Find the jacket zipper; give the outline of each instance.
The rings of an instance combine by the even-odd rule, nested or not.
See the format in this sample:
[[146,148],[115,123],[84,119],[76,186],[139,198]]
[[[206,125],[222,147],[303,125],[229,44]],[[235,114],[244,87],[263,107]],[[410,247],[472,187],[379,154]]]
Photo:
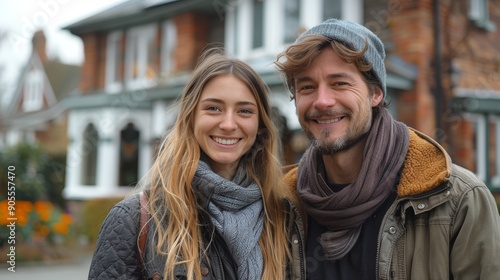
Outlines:
[[450,182],[448,181],[447,181],[434,188],[433,189],[423,193],[410,196],[405,198],[405,200],[418,199],[429,197],[442,191],[448,187],[449,187]]
[[396,199],[388,210],[384,215],[384,217],[382,221],[382,223],[379,229],[377,241],[377,245],[376,260],[375,265],[376,263],[375,272],[375,279],[379,279],[378,274],[379,264],[378,266],[379,261],[380,249],[380,242],[383,229],[384,229],[388,214],[393,212],[396,207],[399,203],[400,202]]
[[298,236],[300,240],[299,241],[299,247],[300,261],[301,259],[300,263],[301,279],[306,279],[305,272],[303,255],[302,240],[303,239],[301,235],[300,234],[298,227],[295,223],[294,226],[294,227],[297,232],[297,236]]
[[[290,219],[289,223],[290,222],[291,222],[296,233],[298,238],[300,266],[301,275],[301,279],[306,279],[304,263],[305,262],[303,248],[302,244],[303,242],[303,236],[301,236],[299,227],[295,221],[297,219],[293,218],[295,219]],[[293,210],[293,214],[297,217],[300,217],[297,209],[296,208],[292,208],[290,201],[286,200],[290,214]]]

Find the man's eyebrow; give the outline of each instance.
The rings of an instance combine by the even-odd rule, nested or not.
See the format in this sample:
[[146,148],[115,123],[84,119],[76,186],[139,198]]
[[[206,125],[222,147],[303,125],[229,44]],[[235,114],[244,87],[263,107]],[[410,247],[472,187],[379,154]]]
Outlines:
[[[328,75],[328,79],[344,78],[353,79],[352,75],[348,73],[344,72],[339,72],[341,73],[336,73]],[[296,83],[305,82],[309,82],[314,80],[310,77],[308,76],[304,76],[296,79]]]
[[303,76],[305,77],[300,77],[296,79],[296,83],[307,82],[313,81],[311,80],[313,79],[308,76]]

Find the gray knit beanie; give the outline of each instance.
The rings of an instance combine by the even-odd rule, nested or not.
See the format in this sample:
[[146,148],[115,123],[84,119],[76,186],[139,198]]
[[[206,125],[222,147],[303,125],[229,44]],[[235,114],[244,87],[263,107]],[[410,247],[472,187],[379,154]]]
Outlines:
[[385,55],[384,45],[378,37],[371,31],[365,27],[357,23],[345,20],[329,19],[322,23],[306,31],[299,36],[296,42],[300,42],[304,35],[311,34],[323,35],[324,36],[340,42],[349,47],[354,48],[354,50],[359,51],[363,49],[366,41],[368,44],[368,48],[363,57],[369,63],[373,66],[373,72],[378,80],[385,98],[386,94],[386,72],[384,63]]

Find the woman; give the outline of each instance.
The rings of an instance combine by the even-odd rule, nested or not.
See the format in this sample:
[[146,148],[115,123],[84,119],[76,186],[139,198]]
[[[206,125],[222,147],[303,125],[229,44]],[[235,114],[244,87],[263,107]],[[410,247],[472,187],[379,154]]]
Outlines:
[[175,123],[164,140],[148,177],[144,192],[148,198],[146,206],[149,216],[146,248],[138,255],[135,250],[138,236],[143,228],[139,229],[140,206],[138,196],[132,196],[117,204],[109,213],[101,228],[90,270],[89,279],[124,279],[137,278],[141,272],[143,278],[165,279],[288,279],[304,266],[289,265],[290,253],[302,252],[300,233],[301,227],[292,223],[297,219],[289,215],[294,215],[291,204],[285,199],[279,157],[279,137],[272,121],[266,86],[258,74],[246,64],[236,59],[229,58],[217,51],[209,50],[203,54],[179,100],[179,112]]

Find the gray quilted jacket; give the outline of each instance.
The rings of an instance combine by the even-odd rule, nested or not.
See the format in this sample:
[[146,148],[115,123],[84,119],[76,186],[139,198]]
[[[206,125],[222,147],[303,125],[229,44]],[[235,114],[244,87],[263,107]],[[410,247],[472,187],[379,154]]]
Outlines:
[[[138,194],[127,198],[115,205],[110,211],[102,224],[90,268],[88,279],[139,279],[139,270],[137,248],[137,239],[140,223],[140,204]],[[235,273],[236,269],[227,249],[216,232],[207,227],[202,227],[202,233],[205,237],[205,244],[210,244],[208,251],[208,257],[210,264],[204,261],[201,262],[203,279],[236,279]],[[143,279],[162,279],[163,270],[166,259],[153,253],[149,240],[153,240],[154,225],[150,223],[145,251]],[[185,270],[180,266],[175,268],[176,279],[187,279]],[[203,224],[210,220],[200,213]],[[207,242],[210,237],[213,242]]]
[[[100,230],[89,272],[88,279],[139,279],[139,272],[137,248],[137,236],[140,224],[140,208],[139,195],[128,197],[117,204],[111,209],[103,223]],[[236,279],[235,273],[236,269],[225,244],[215,231],[209,227],[202,227],[202,233],[205,238],[205,244],[210,244],[208,251],[209,262],[201,261],[203,280],[216,279]],[[288,275],[287,279],[305,279],[303,242],[303,227],[297,210],[290,201],[286,202],[290,214],[289,223],[290,244],[295,262],[289,266],[287,271]],[[147,241],[144,265],[143,279],[162,279],[165,259],[154,254],[151,249],[149,240],[153,240],[154,226],[150,224]],[[176,279],[187,279],[184,267],[180,266],[175,268]],[[203,225],[209,220],[205,214],[200,212],[200,221]]]

